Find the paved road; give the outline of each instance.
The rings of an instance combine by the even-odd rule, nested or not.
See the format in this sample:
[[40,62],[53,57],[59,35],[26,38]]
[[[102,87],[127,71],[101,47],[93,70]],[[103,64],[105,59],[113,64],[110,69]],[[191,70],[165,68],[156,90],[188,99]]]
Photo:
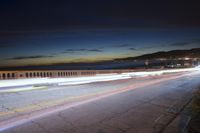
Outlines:
[[158,76],[152,76],[140,78],[134,78],[114,81],[93,83],[81,85],[67,86],[47,86],[45,89],[22,92],[8,93],[4,93],[0,94],[1,111],[0,118],[0,126],[1,132],[10,133],[138,133],[149,133],[165,131],[166,126],[172,122],[191,98],[192,94],[197,86],[200,85],[200,72],[191,72],[189,73],[184,73],[170,74]]

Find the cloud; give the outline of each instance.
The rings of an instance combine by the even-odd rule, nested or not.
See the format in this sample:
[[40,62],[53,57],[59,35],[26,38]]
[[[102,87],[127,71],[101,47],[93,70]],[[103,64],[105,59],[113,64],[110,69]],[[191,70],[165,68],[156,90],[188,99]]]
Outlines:
[[35,56],[21,56],[10,58],[6,58],[9,60],[20,60],[29,59],[33,59],[46,58],[55,57],[53,56],[49,56],[41,55],[37,55]]
[[190,45],[192,43],[190,42],[179,42],[170,44],[172,46],[183,46]]
[[97,52],[102,52],[104,50],[98,49],[89,49],[86,51]]
[[113,47],[123,48],[124,47],[129,47],[133,45],[130,44],[121,44],[117,45],[113,45]]
[[194,40],[182,42],[178,42],[170,44],[170,46],[184,46],[191,45],[196,43],[200,43],[200,39],[196,39]]
[[104,50],[100,49],[87,49],[83,48],[81,49],[67,49],[62,53],[70,53],[83,52],[101,52]]
[[75,49],[67,49],[62,53],[71,53],[76,52]]
[[135,48],[129,48],[129,50],[133,50],[132,51],[137,49]]

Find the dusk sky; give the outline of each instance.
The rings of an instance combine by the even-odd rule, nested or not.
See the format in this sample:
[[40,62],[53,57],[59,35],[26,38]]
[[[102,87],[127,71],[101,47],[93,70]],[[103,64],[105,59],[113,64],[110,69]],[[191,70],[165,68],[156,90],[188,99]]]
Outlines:
[[130,0],[55,0],[5,0],[0,2],[0,67],[9,66],[35,65],[61,63],[78,62],[92,62],[127,57],[132,57],[144,54],[160,51],[166,51],[178,49],[188,49],[200,47],[200,3],[190,1],[152,0],[140,0],[138,1]]

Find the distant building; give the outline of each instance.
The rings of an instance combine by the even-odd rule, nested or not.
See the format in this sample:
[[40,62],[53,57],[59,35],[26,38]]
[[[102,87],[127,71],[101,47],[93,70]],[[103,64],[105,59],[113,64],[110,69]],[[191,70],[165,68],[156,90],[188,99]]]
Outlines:
[[166,61],[165,66],[165,68],[183,68],[194,67],[198,65],[198,61],[191,59],[190,59],[186,58],[188,59],[184,59],[170,60]]

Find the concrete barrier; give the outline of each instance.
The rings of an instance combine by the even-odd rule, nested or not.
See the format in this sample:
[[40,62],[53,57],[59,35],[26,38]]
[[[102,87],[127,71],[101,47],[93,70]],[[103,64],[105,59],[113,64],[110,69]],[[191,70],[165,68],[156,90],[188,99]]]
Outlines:
[[28,70],[12,71],[0,71],[0,80],[8,79],[12,79],[29,78],[37,78],[48,77],[52,78],[65,77],[70,77],[87,76],[94,76],[98,74],[102,74],[117,73],[133,72],[133,69],[125,69],[121,70]]

